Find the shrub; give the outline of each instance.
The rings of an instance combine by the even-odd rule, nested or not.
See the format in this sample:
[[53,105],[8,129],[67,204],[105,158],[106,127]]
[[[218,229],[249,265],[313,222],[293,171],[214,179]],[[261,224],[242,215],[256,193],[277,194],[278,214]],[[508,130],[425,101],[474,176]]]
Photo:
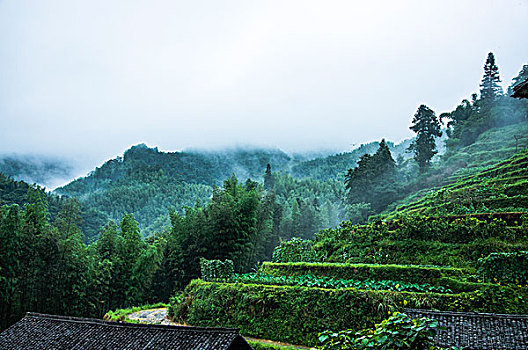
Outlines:
[[206,281],[225,280],[233,276],[234,272],[234,265],[233,261],[228,259],[224,261],[218,260],[208,260],[204,258],[200,258],[200,266],[202,279]]
[[331,289],[290,286],[276,286],[247,284],[215,283],[193,280],[185,290],[183,302],[171,306],[175,320],[196,326],[216,326],[240,328],[242,334],[253,337],[269,339],[296,344],[317,345],[317,334],[329,329],[349,329],[358,330],[369,327],[382,320],[388,311],[398,311],[405,307],[410,308],[435,309],[447,311],[509,313],[528,314],[528,300],[527,289],[507,286],[486,286],[479,290],[456,294],[420,293],[358,290],[353,288],[345,289]]
[[345,349],[356,350],[369,350],[388,349],[397,350],[397,349],[406,350],[441,349],[434,346],[433,339],[439,329],[438,322],[434,320],[426,318],[413,319],[405,314],[396,312],[387,319],[375,325],[374,329],[364,329],[358,332],[351,330],[346,330],[338,332],[327,331],[320,334],[319,339],[323,344],[317,348],[321,350],[341,350]]
[[312,248],[312,242],[308,240],[304,240],[296,237],[288,241],[281,241],[279,245],[274,249],[272,259],[275,262],[312,262],[317,260],[314,252]]
[[521,252],[503,253],[492,253],[485,257],[478,260],[479,267],[478,272],[484,279],[490,282],[495,282],[519,284],[526,285],[528,282],[528,251],[519,251]]
[[[358,262],[377,263],[420,264],[444,265],[470,268],[476,265],[478,259],[492,252],[508,252],[528,249],[528,232],[525,217],[519,213],[509,213],[502,216],[496,215],[460,216],[440,217],[408,216],[386,223],[380,221],[363,225],[354,225],[349,222],[342,223],[340,227],[320,231],[315,234],[313,249],[318,257],[324,257],[326,262],[339,262],[354,263]],[[521,225],[513,227],[507,224]]]

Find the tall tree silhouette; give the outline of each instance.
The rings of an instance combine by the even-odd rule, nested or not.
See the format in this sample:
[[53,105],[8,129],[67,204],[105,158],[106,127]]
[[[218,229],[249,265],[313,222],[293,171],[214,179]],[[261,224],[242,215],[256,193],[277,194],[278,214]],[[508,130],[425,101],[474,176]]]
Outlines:
[[440,122],[433,111],[425,105],[421,105],[414,116],[410,129],[417,134],[416,138],[409,147],[408,150],[414,153],[414,158],[418,164],[422,173],[429,167],[432,157],[437,153],[436,148],[435,138],[442,135]]
[[497,97],[501,96],[503,92],[502,88],[499,83],[501,82],[497,65],[496,64],[494,54],[490,52],[485,63],[484,68],[484,74],[480,86],[481,101],[486,105],[491,105],[495,101]]

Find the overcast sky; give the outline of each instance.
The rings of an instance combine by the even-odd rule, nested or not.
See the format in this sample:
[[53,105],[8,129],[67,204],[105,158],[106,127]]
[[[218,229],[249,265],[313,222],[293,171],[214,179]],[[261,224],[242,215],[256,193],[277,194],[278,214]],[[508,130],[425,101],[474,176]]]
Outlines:
[[94,166],[121,153],[132,144],[143,142],[164,150],[242,145],[274,146],[290,151],[313,150],[319,148],[347,150],[360,143],[383,138],[398,141],[411,136],[408,126],[419,104],[425,103],[438,113],[451,110],[464,98],[477,91],[487,53],[494,51],[505,87],[528,61],[528,0],[384,1],[289,1],[258,0],[227,1],[35,0],[0,0],[0,152],[39,153],[91,159]]

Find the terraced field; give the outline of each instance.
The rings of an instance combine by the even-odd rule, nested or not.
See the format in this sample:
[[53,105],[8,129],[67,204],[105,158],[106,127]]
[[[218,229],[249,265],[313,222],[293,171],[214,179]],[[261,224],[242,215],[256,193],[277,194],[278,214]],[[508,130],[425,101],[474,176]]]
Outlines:
[[400,205],[393,211],[385,215],[385,219],[392,219],[409,214],[438,215],[516,211],[528,211],[528,151],[525,150],[510,158],[476,174],[460,178],[455,182],[443,187],[416,194],[413,198],[406,199],[409,203]]

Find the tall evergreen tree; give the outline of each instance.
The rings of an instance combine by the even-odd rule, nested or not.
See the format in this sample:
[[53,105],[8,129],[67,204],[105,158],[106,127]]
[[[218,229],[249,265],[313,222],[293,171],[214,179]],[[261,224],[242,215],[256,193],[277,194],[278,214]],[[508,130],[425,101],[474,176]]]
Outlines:
[[266,166],[266,170],[264,176],[264,187],[266,190],[270,190],[273,189],[274,185],[274,180],[271,168],[271,165],[268,163]]
[[390,203],[394,200],[397,190],[393,183],[396,167],[396,163],[392,156],[387,144],[384,139],[380,143],[378,149],[373,155],[367,154],[363,155],[357,163],[356,167],[348,170],[345,180],[345,186],[348,191],[348,200],[350,204],[354,204],[365,203],[369,204],[374,212],[378,212],[384,209]]
[[501,96],[503,92],[502,88],[499,83],[501,82],[497,65],[496,64],[494,54],[490,52],[485,63],[484,68],[484,74],[480,85],[481,89],[480,91],[482,103],[489,105],[495,101],[497,97]]
[[414,158],[419,166],[420,172],[424,172],[429,167],[431,159],[437,152],[436,147],[435,138],[442,135],[440,122],[433,111],[425,105],[421,105],[418,109],[412,121],[413,125],[409,128],[417,134],[416,138],[409,147],[408,150],[414,153]]

